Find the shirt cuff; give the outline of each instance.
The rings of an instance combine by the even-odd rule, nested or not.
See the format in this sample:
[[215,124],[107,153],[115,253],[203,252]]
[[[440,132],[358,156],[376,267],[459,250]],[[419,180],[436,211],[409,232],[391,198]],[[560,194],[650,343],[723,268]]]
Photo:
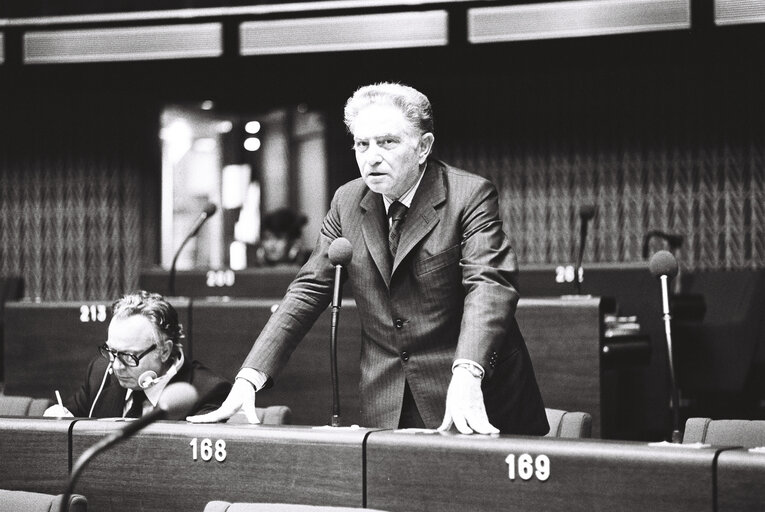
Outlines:
[[482,366],[471,360],[462,358],[455,360],[452,366],[452,371],[457,367],[463,367],[476,377],[482,379],[485,374],[485,372]]
[[260,391],[265,385],[268,379],[267,375],[261,371],[253,368],[242,368],[238,373],[236,377],[237,379],[240,378],[252,384],[256,391]]

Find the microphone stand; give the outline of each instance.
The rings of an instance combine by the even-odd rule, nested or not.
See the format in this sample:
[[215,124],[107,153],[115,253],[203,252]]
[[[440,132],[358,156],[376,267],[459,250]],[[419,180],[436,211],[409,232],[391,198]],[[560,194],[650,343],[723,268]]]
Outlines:
[[673,408],[673,428],[671,440],[674,444],[682,442],[682,436],[680,431],[679,408],[679,394],[676,382],[674,370],[671,330],[671,317],[669,307],[669,298],[668,285],[669,277],[661,274],[660,278],[662,293],[662,306],[663,312],[662,317],[664,322],[665,334],[668,351],[668,355],[671,385],[671,391]]
[[178,258],[181,252],[184,247],[192,237],[196,236],[201,228],[208,219],[215,214],[217,208],[213,203],[208,203],[192,228],[180,245],[173,258],[170,270],[168,286],[168,296],[175,296],[175,287],[176,267]]
[[181,252],[184,247],[192,237],[196,234],[196,230],[189,233],[185,238],[176,252],[172,261],[169,275],[168,292],[168,296],[175,296],[175,287],[176,267],[177,261]]
[[330,425],[334,427],[340,427],[340,414],[339,391],[337,364],[337,337],[341,298],[341,286],[342,265],[335,265],[335,271],[334,288],[333,295],[331,321],[330,356],[332,389],[333,396],[332,403],[332,413]]
[[68,512],[68,503],[71,498],[75,485],[79,478],[81,473],[85,468],[93,457],[114,443],[121,439],[113,435],[100,439],[97,443],[92,445],[82,453],[73,466],[66,490],[64,492],[60,507],[60,512]]
[[581,268],[586,241],[587,231],[587,224],[590,221],[583,216],[581,217],[580,236],[580,245],[575,271],[575,276],[576,294],[581,296],[582,273]]

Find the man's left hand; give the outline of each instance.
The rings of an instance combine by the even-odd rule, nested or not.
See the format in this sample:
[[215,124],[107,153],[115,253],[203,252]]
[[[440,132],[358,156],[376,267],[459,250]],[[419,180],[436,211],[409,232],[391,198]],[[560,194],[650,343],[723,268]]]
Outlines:
[[447,393],[446,402],[446,410],[443,422],[437,430],[446,431],[454,424],[460,433],[467,434],[477,433],[484,434],[495,434],[500,432],[489,422],[485,408],[481,386],[481,378],[475,376],[468,370],[459,366],[455,366],[452,377]]

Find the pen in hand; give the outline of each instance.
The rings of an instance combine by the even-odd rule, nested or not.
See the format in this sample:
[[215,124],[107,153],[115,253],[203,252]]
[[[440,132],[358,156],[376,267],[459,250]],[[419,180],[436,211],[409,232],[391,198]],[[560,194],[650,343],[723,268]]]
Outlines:
[[56,389],[55,392],[56,398],[59,406],[63,408],[64,407],[63,404],[61,396],[59,390]]

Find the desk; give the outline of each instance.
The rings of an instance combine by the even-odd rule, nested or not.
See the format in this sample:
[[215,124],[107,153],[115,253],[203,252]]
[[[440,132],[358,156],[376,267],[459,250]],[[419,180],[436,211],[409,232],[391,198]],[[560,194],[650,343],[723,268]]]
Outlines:
[[[303,503],[355,507],[363,506],[363,440],[369,431],[364,429],[343,429],[212,424],[202,425],[168,422],[158,422],[141,431],[134,437],[95,457],[82,473],[75,491],[88,497],[89,509],[101,511],[120,510],[160,510],[168,512],[201,511],[208,501],[217,499],[231,501]],[[122,426],[122,422],[83,420],[76,423],[73,430],[72,447],[74,461],[88,447],[113,430]],[[216,460],[215,442],[225,440],[225,458],[223,462]],[[208,438],[214,444],[210,454],[202,450],[201,441]],[[197,460],[193,460],[193,439],[198,445]]]
[[[212,270],[199,270],[177,271],[175,279],[175,294],[179,296],[196,297],[219,296],[261,298],[281,298],[296,275],[300,267],[287,265],[285,266],[247,269],[236,271],[230,269]],[[162,269],[148,269],[142,271],[139,277],[139,288],[160,293],[164,295],[168,294],[169,278],[169,271]]]
[[23,282],[20,277],[0,276],[0,382],[2,382],[4,378],[3,371],[3,329],[4,307],[6,301],[17,300],[21,298],[23,293]]
[[760,512],[765,510],[765,453],[753,453],[744,448],[740,449],[723,451],[718,457],[717,466],[717,512]]
[[57,494],[63,493],[67,485],[69,470],[69,426],[75,420],[58,420],[46,418],[14,417],[0,417],[0,488],[4,489]]
[[[370,433],[367,442],[367,507],[402,512],[436,511],[443,512],[528,510],[533,511],[606,511],[697,512],[714,510],[713,490],[714,458],[718,450],[712,448],[696,449],[673,447],[651,447],[644,443],[550,438],[469,436],[454,434],[410,434],[382,431]],[[549,473],[544,481],[543,461],[540,456],[547,456]],[[520,461],[524,453],[532,461],[530,467]],[[512,464],[507,461],[510,454],[514,457]]]
[[[111,318],[111,301],[78,302],[74,301],[44,302],[19,301],[6,303],[4,333],[5,393],[9,395],[23,395],[53,398],[54,389],[59,389],[63,396],[72,395],[85,380],[88,362],[98,356],[97,347],[107,339],[108,324]],[[178,312],[180,321],[184,326],[188,325],[188,299],[172,298],[171,302]]]
[[[604,299],[593,298],[573,301],[558,299],[521,299],[517,312],[517,318],[527,343],[546,407],[589,412],[593,417],[593,436],[599,435],[601,422],[600,341]],[[233,377],[268,319],[276,301],[259,299],[213,299],[195,300],[192,305],[194,356],[224,376]],[[292,407],[294,424],[323,425],[329,422],[331,407],[331,384],[329,362],[329,342],[331,313],[328,309],[320,318],[297,349],[272,388],[257,395],[258,406],[281,404]],[[338,367],[342,424],[351,425],[360,421],[358,389],[361,328],[355,301],[346,299],[341,310],[338,338]]]
[[[210,298],[206,300],[195,300],[192,305],[194,352],[196,358],[221,375],[233,379],[278,301],[261,299],[238,299],[230,300]],[[272,388],[258,393],[256,402],[257,406],[288,405],[292,408],[294,425],[326,425],[330,421],[332,395],[329,346],[331,319],[331,311],[327,310],[322,314],[295,351]],[[337,347],[338,361],[338,378],[340,389],[341,423],[346,426],[360,423],[360,411],[358,391],[361,326],[354,300],[345,299],[341,308]]]
[[571,300],[556,298],[519,300],[516,316],[528,348],[540,390],[546,407],[566,410],[587,412],[592,415],[592,437],[601,437],[602,412],[601,389],[601,362],[600,343],[605,302],[599,298],[578,298]]

